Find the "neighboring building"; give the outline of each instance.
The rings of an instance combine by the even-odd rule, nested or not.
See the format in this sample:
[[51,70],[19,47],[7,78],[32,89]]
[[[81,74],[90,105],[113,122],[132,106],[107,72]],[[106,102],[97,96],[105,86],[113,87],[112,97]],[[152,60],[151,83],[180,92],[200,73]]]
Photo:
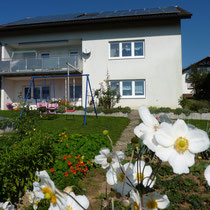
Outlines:
[[[192,18],[190,13],[178,7],[170,7],[166,8],[144,9],[108,12],[75,14],[69,15],[58,15],[42,17],[28,18],[0,26],[0,41],[2,48],[0,65],[1,87],[1,109],[5,109],[8,102],[17,102],[19,94],[25,97],[32,76],[37,75],[67,75],[67,67],[66,62],[70,63],[85,74],[90,74],[90,80],[93,90],[97,89],[101,86],[98,84],[106,78],[107,71],[109,73],[111,86],[118,89],[122,97],[118,105],[136,108],[143,104],[149,106],[162,106],[177,107],[179,98],[182,94],[182,69],[181,36],[181,27],[180,23],[181,19]],[[85,87],[85,78],[70,78],[70,101],[76,100],[76,105],[84,105]],[[35,103],[33,99],[35,93],[39,100],[53,97],[50,79],[36,81],[37,88],[30,93],[28,102]],[[67,82],[65,78],[54,78],[55,98],[67,98],[66,92]],[[75,74],[72,70],[70,74]]]
[[189,78],[189,75],[191,71],[192,66],[196,66],[199,70],[200,69],[210,72],[210,56],[207,56],[207,57],[191,65],[184,69],[183,68],[182,75],[182,82],[183,92],[183,96],[188,97],[186,98],[191,98],[193,94],[193,88],[188,78]]

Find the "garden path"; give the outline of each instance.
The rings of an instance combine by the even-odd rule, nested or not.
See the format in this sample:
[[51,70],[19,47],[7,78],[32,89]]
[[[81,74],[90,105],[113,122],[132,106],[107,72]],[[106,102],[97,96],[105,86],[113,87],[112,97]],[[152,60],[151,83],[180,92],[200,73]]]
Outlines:
[[[87,190],[87,196],[91,204],[91,206],[87,209],[90,210],[95,210],[100,209],[100,206],[101,200],[98,198],[102,193],[105,194],[106,184],[105,171],[100,168],[101,169],[96,169],[94,172],[95,174],[90,173],[83,183],[84,186]],[[116,145],[113,146],[113,151],[118,151],[120,150],[125,151],[127,148],[127,144],[131,142],[131,139],[135,136],[134,132],[134,128],[139,124],[140,116],[139,118],[138,110],[132,110],[128,115],[129,120],[130,118],[130,122],[129,124],[121,134],[120,138],[119,139],[116,144]],[[108,192],[110,191],[110,187],[108,187]],[[93,183],[95,184],[90,184]]]
[[129,124],[121,134],[120,139],[117,141],[116,145],[113,146],[113,151],[120,151],[118,150],[125,151],[127,148],[127,144],[130,143],[132,138],[135,137],[134,130],[135,127],[140,123],[140,119],[139,115],[138,110],[132,110],[128,115],[129,120],[130,118],[130,122]]

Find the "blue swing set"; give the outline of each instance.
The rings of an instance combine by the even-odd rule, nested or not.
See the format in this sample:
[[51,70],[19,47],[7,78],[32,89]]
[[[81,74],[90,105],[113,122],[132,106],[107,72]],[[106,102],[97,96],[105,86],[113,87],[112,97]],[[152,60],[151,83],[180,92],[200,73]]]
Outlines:
[[[97,119],[98,117],[97,112],[95,104],[94,99],[92,92],[91,86],[89,78],[89,74],[77,74],[73,75],[61,75],[43,76],[35,76],[31,78],[31,80],[25,99],[24,104],[21,111],[19,119],[21,119],[21,117],[23,113],[24,108],[26,104],[30,91],[33,85],[33,89],[35,94],[35,100],[37,105],[36,89],[35,83],[35,79],[41,79],[45,79],[45,86],[44,90],[45,92],[44,97],[45,95],[45,99],[47,102],[47,93],[46,82],[46,78],[50,78],[75,77],[86,77],[86,83],[85,100],[85,107],[84,124],[82,125],[86,125],[87,113],[87,102],[88,86],[90,91],[93,104],[96,117]],[[53,79],[53,87],[54,99],[55,97],[55,82]],[[50,93],[51,95],[51,87],[52,83],[50,79],[49,99],[50,97],[51,99]],[[40,96],[41,102],[43,98],[41,93],[41,98]],[[42,89],[43,87],[43,80],[42,81]]]

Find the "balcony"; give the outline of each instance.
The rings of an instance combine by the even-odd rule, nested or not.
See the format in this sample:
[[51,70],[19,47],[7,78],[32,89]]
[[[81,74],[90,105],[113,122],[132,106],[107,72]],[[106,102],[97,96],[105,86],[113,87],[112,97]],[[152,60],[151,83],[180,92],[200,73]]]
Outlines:
[[64,71],[68,68],[66,63],[68,62],[69,63],[74,67],[80,70],[82,70],[82,60],[80,56],[78,55],[69,55],[71,56],[62,57],[58,57],[40,58],[36,58],[16,59],[9,59],[2,61],[0,61],[0,73],[24,72],[28,72],[35,71],[39,72],[58,71]]

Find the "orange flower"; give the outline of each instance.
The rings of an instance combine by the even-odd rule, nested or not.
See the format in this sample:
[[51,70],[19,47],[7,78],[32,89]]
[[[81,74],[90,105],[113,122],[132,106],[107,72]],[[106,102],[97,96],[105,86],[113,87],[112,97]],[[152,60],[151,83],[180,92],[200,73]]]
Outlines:
[[67,177],[69,176],[68,172],[65,172],[64,176]]
[[63,159],[66,160],[67,158],[68,157],[64,156]]
[[72,158],[72,157],[69,153],[68,158]]
[[68,161],[68,165],[71,165],[73,163],[70,161]]
[[51,173],[54,173],[54,168],[49,169],[51,170]]

